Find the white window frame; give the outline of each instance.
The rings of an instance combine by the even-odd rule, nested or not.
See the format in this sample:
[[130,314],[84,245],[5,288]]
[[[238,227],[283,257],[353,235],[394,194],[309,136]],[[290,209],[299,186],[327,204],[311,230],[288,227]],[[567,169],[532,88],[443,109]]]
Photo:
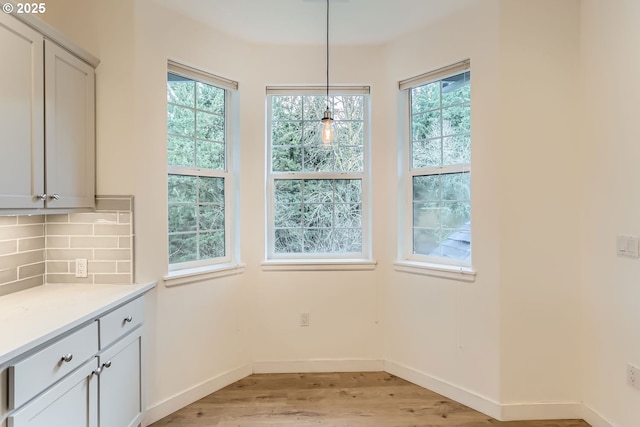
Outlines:
[[[371,178],[370,153],[371,149],[370,132],[370,90],[369,86],[355,87],[330,87],[330,97],[345,95],[364,95],[364,126],[363,171],[346,173],[334,172],[272,172],[272,96],[285,95],[311,95],[322,96],[326,95],[326,87],[316,86],[282,86],[280,87],[267,87],[266,93],[267,97],[266,104],[267,110],[266,179],[266,198],[267,203],[265,251],[266,259],[262,266],[269,270],[300,270],[373,269],[376,263],[371,258],[371,210],[370,193]],[[284,178],[293,179],[326,179],[331,180],[354,179],[361,180],[362,186],[362,251],[358,253],[294,254],[280,254],[275,252],[274,184],[276,180]],[[319,125],[321,117],[317,117]]]
[[[472,260],[458,259],[418,254],[414,253],[413,230],[413,179],[418,176],[433,175],[441,175],[451,173],[471,172],[471,163],[467,164],[447,165],[436,167],[412,168],[411,103],[410,90],[470,70],[470,60],[465,60],[460,62],[414,77],[399,82],[400,98],[400,106],[399,111],[401,128],[399,132],[399,150],[398,165],[400,173],[400,189],[398,200],[399,211],[398,248],[398,259],[395,263],[395,268],[400,271],[466,281],[473,281],[475,277],[475,272],[472,267]],[[471,232],[473,236],[473,226]]]
[[[177,175],[224,178],[224,215],[225,255],[220,257],[170,264],[168,256],[168,246],[167,253],[168,274],[165,276],[166,286],[180,285],[206,278],[225,276],[231,274],[238,274],[241,268],[238,263],[239,256],[237,243],[238,231],[238,225],[235,216],[235,201],[237,197],[235,185],[237,170],[237,132],[232,113],[236,108],[238,83],[173,61],[168,61],[167,73],[178,75],[188,79],[212,85],[225,91],[225,116],[224,120],[225,128],[225,165],[224,170],[205,169],[196,167],[187,167],[167,165],[167,180],[170,175]],[[168,222],[168,210],[166,218]]]

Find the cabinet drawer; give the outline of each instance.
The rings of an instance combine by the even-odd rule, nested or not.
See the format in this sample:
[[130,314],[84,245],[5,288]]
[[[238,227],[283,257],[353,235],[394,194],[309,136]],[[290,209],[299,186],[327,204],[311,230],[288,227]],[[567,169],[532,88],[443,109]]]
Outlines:
[[19,407],[63,377],[71,372],[94,356],[98,349],[98,327],[95,321],[86,326],[55,342],[25,359],[9,366],[9,411]]
[[123,335],[134,329],[138,326],[142,324],[144,315],[144,302],[143,298],[138,298],[107,314],[99,319],[100,331],[100,349],[104,349]]
[[8,421],[8,427],[97,427],[97,412],[98,379],[93,373],[96,368],[96,360],[88,361],[78,369],[41,395],[9,416]]

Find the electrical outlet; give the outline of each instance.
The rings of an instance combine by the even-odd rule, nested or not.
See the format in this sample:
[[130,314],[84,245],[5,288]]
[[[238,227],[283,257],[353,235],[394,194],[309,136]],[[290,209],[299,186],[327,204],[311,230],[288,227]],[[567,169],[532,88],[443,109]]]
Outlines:
[[310,313],[301,313],[300,316],[300,326],[303,327],[308,327],[310,324]]
[[76,259],[76,277],[79,278],[87,278],[88,276],[88,272],[87,259],[83,258],[78,258],[80,259]]
[[627,364],[627,383],[632,387],[638,390],[640,390],[640,368],[637,367],[631,364]]

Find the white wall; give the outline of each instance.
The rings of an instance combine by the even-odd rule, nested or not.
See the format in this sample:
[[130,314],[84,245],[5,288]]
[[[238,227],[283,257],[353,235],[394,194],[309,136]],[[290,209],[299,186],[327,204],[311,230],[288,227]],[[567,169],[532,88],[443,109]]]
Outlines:
[[[529,1],[480,2],[438,24],[388,45],[389,81],[396,81],[470,57],[472,76],[473,141],[473,265],[478,274],[475,283],[467,284],[394,272],[386,288],[387,316],[385,358],[417,373],[416,378],[478,408],[477,397],[485,399],[480,408],[502,418],[551,417],[563,410],[566,416],[580,407],[578,333],[580,321],[578,277],[579,205],[580,164],[577,160],[576,114],[578,89],[579,1]],[[552,403],[552,407],[530,407],[541,402]],[[560,249],[566,244],[574,250]]]
[[[174,288],[157,287],[150,299],[147,391],[152,420],[250,371],[252,361],[261,371],[306,368],[374,367],[384,359],[386,368],[500,418],[574,416],[582,401],[617,426],[632,426],[640,418],[637,392],[624,385],[625,363],[640,365],[639,313],[633,305],[640,291],[633,277],[639,267],[637,260],[617,259],[613,253],[615,233],[640,233],[635,223],[640,205],[631,198],[638,185],[633,162],[639,154],[634,141],[639,87],[634,78],[640,68],[635,20],[640,11],[634,0],[566,0],[470,0],[468,7],[425,29],[383,46],[333,48],[332,82],[372,85],[373,207],[374,271],[320,272],[264,271],[265,85],[324,83],[324,48],[252,45],[235,40],[167,11],[148,0],[129,2],[58,0],[48,6],[47,20],[102,60],[98,73],[98,193],[136,195],[136,273],[138,281],[161,279],[166,272],[166,238],[165,69],[168,57],[240,82],[241,151],[240,210],[242,261],[247,265],[243,274]],[[472,61],[474,266],[478,275],[472,284],[395,271],[398,186],[397,177],[398,81],[467,58]],[[311,312],[311,328],[299,328],[299,313]]]
[[[264,182],[265,154],[265,89],[267,85],[323,84],[325,77],[324,51],[322,47],[300,47],[254,46],[250,56],[253,72],[249,78],[240,82],[242,86],[243,174],[242,193],[243,257],[249,267],[244,278],[249,284],[250,289],[253,359],[259,364],[258,369],[269,369],[271,362],[319,360],[338,362],[348,360],[380,360],[378,289],[382,280],[376,271],[312,271],[308,272],[282,271],[262,271],[260,265],[264,258],[264,244],[265,186]],[[343,84],[371,85],[374,99],[381,79],[378,63],[378,48],[336,48],[332,49],[332,81]],[[373,129],[374,162],[379,162],[377,147],[386,142]],[[373,230],[384,229],[385,218],[374,209]],[[298,325],[301,312],[310,312],[310,328],[302,328]],[[385,201],[374,194],[374,203],[381,207]],[[373,239],[379,240],[377,230]]]
[[637,77],[640,73],[640,25],[640,2],[633,0],[618,0],[611,2],[588,0],[582,2],[582,59],[584,116],[580,124],[582,149],[585,155],[585,166],[582,209],[583,213],[581,264],[584,312],[583,325],[585,364],[582,371],[585,404],[614,426],[640,426],[640,392],[626,385],[626,366],[629,362],[640,367],[640,260],[617,257],[615,253],[615,237],[619,234],[640,235],[640,180],[638,176],[640,110],[637,101],[640,97],[640,83]]
[[[403,125],[397,118],[398,81],[465,59],[471,59],[472,85],[472,126],[473,138],[472,157],[473,264],[478,273],[475,283],[467,283],[394,271],[390,269],[383,299],[385,303],[385,358],[399,367],[411,370],[426,386],[431,381],[442,381],[470,394],[454,396],[468,404],[473,404],[474,394],[484,400],[485,410],[497,415],[495,403],[500,400],[500,239],[496,238],[500,232],[499,154],[503,144],[499,137],[498,96],[501,87],[499,77],[500,10],[498,1],[475,2],[469,7],[428,28],[410,35],[386,46],[388,111],[393,122],[386,136],[391,143],[386,148],[389,160],[397,156],[397,128]],[[391,227],[391,242],[396,240],[395,220],[397,213],[393,211]],[[386,260],[396,260],[395,244],[385,254]],[[391,200],[397,200],[397,190],[396,186],[388,188]],[[444,386],[437,391],[444,393],[448,390]],[[388,175],[389,180],[395,179],[395,175]],[[393,204],[388,210],[397,210]]]
[[136,205],[136,276],[138,280],[161,280],[154,295],[155,314],[149,329],[150,341],[147,399],[150,410],[147,421],[153,421],[204,395],[251,372],[251,361],[246,314],[246,283],[241,276],[230,276],[167,289],[161,279],[167,273],[166,202],[166,76],[167,59],[171,59],[206,70],[221,76],[243,81],[251,65],[248,59],[248,47],[240,42],[230,40],[199,24],[186,20],[147,1],[136,1],[135,6],[134,51],[133,76],[135,88],[134,110],[135,128],[135,143],[130,152],[136,158],[134,174]]
[[500,185],[501,237],[501,403],[506,404],[523,404],[539,402],[575,403],[580,401],[579,301],[579,208],[581,179],[580,142],[577,136],[577,116],[579,88],[579,31],[580,5],[578,1],[518,1],[501,2],[500,110],[499,127],[500,151]]
[[[264,152],[265,85],[324,83],[324,56],[321,47],[292,49],[273,46],[250,46],[230,39],[166,11],[150,2],[139,1],[136,8],[135,52],[136,122],[144,124],[136,128],[136,192],[137,273],[140,280],[157,279],[166,273],[166,235],[166,211],[165,102],[166,62],[169,58],[239,81],[241,147],[240,208],[242,260],[248,266],[242,275],[176,288],[158,287],[156,321],[150,361],[149,404],[154,408],[151,419],[163,414],[176,400],[163,403],[172,396],[224,372],[255,361],[261,370],[296,369],[296,362],[314,360],[328,362],[335,370],[345,365],[357,370],[364,363],[381,359],[378,335],[379,308],[377,295],[380,279],[374,272],[265,272],[260,268],[264,257]],[[334,61],[342,65],[333,69],[335,81],[375,85],[380,79],[374,59],[376,50],[334,51]],[[311,327],[299,327],[300,312],[311,313]],[[204,395],[207,387],[198,390]],[[167,366],[181,368],[167,370]]]

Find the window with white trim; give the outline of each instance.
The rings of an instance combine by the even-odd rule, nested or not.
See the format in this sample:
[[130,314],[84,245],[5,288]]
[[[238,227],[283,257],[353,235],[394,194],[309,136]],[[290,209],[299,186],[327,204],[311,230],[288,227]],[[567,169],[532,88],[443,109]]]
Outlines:
[[[321,88],[267,88],[268,118],[267,192],[268,198],[267,259],[370,259],[369,204],[369,132],[368,128],[369,106],[368,88],[336,88],[328,101]],[[323,144],[319,136],[322,116],[328,104],[335,122],[336,134],[334,142],[328,146]]]
[[233,251],[231,245],[231,209],[232,199],[230,189],[233,176],[230,170],[232,152],[229,142],[229,115],[230,93],[237,88],[237,83],[171,62],[169,62],[167,78],[167,154],[168,176],[168,249],[169,271],[230,262]]
[[405,258],[409,260],[460,266],[471,266],[471,93],[469,63],[467,61],[401,83],[400,88],[408,92],[408,158],[405,165],[404,184],[407,194],[405,222]]

